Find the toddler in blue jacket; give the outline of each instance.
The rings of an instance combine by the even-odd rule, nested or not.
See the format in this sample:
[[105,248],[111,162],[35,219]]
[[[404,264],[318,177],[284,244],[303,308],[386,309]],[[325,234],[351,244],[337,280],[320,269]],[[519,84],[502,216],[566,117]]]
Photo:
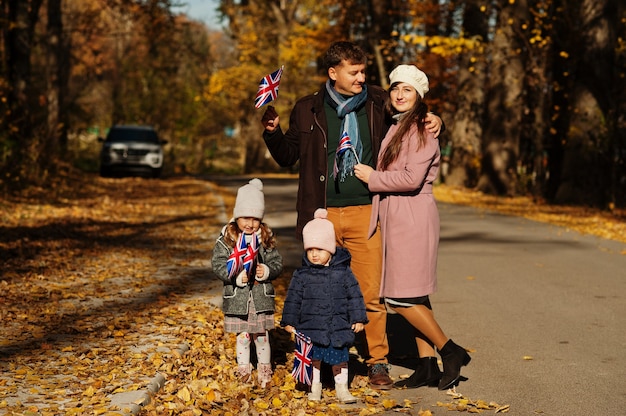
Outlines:
[[351,255],[347,250],[336,245],[334,228],[332,223],[327,219],[327,210],[318,208],[313,219],[303,227],[304,253],[301,267],[295,271],[291,280],[284,306],[281,324],[288,332],[298,331],[311,338],[313,344],[312,355],[313,373],[311,391],[308,397],[315,402],[321,400],[322,387],[320,373],[321,362],[332,365],[337,399],[343,403],[355,403],[356,399],[348,390],[348,371],[349,347],[354,341],[356,332],[361,332],[368,321],[362,294],[357,281],[350,267]]

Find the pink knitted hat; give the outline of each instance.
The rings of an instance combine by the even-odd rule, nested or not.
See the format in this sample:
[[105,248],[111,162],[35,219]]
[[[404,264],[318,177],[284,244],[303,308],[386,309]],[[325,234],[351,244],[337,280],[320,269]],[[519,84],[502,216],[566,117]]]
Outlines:
[[314,212],[314,219],[308,222],[303,229],[303,237],[304,249],[315,248],[326,250],[332,254],[335,254],[336,250],[336,244],[334,227],[332,223],[327,219],[328,213],[326,209],[320,208]]

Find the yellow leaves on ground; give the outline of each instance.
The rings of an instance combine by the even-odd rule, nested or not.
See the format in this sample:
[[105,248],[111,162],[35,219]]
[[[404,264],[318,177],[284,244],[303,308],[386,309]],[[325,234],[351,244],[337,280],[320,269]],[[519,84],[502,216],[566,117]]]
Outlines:
[[[550,205],[535,201],[529,197],[500,197],[488,195],[475,191],[464,189],[452,188],[444,185],[440,185],[434,188],[435,197],[439,201],[456,204],[467,205],[494,211],[509,215],[524,217],[532,220],[549,223],[569,228],[583,234],[595,235],[600,237],[617,241],[626,242],[626,224],[623,220],[626,216],[626,210],[601,211],[597,209],[576,206]],[[621,254],[626,255],[626,249]]]
[[[57,189],[50,195],[42,190],[21,200],[3,201],[0,216],[4,227],[0,250],[13,254],[3,265],[0,288],[3,294],[0,348],[7,365],[0,374],[0,385],[4,394],[0,402],[0,413],[38,416],[91,414],[111,416],[125,413],[125,409],[110,409],[111,395],[145,389],[150,377],[160,372],[168,380],[142,409],[141,416],[224,414],[342,415],[348,412],[365,416],[386,412],[410,412],[417,404],[408,400],[399,403],[369,388],[366,376],[356,375],[350,389],[359,399],[359,406],[347,407],[338,403],[333,392],[325,390],[322,402],[308,402],[307,393],[298,388],[290,374],[291,351],[288,343],[284,362],[277,365],[270,388],[260,389],[254,382],[244,385],[235,377],[234,339],[223,331],[223,314],[206,297],[207,260],[220,227],[216,198],[204,181],[178,178],[149,182],[138,178],[106,179],[86,176],[74,189]],[[548,207],[530,203],[527,199],[498,199],[438,186],[435,195],[444,202],[469,203],[515,215],[535,216],[574,228],[582,224],[625,236],[623,225],[602,214]],[[440,405],[448,410],[509,412],[508,406],[463,399]],[[284,276],[276,280],[277,306],[280,312],[289,280]],[[419,410],[421,416],[431,416],[431,410]],[[178,349],[185,343],[189,350]]]
[[96,391],[93,386],[89,386],[83,393],[83,396],[92,397],[96,392]]
[[[0,251],[13,254],[3,261],[0,282],[3,297],[0,307],[1,352],[7,365],[0,374],[0,384],[3,390],[0,413],[48,415],[122,414],[124,409],[112,410],[109,404],[111,395],[145,388],[147,381],[163,367],[176,372],[178,357],[176,347],[187,340],[178,331],[181,326],[191,326],[193,316],[204,326],[215,328],[215,308],[196,308],[193,300],[182,299],[178,294],[201,293],[204,282],[199,277],[206,273],[206,267],[188,265],[210,255],[213,240],[206,238],[219,232],[217,197],[204,181],[182,178],[152,182],[139,178],[105,179],[83,174],[71,188],[61,186],[51,190],[34,190],[14,200],[0,202],[0,217],[4,227]],[[204,395],[217,396],[207,391]]]
[[[337,402],[335,391],[324,389],[322,402],[309,401],[306,393],[297,386],[290,373],[290,359],[284,364],[278,364],[275,369],[271,385],[262,390],[255,379],[254,371],[252,383],[242,383],[236,376],[233,346],[235,341],[230,333],[226,338],[214,339],[212,343],[207,343],[215,329],[221,327],[223,321],[212,322],[208,319],[210,325],[204,326],[195,321],[196,326],[183,328],[184,337],[193,345],[201,345],[202,349],[191,349],[181,356],[167,374],[168,381],[161,392],[154,396],[151,402],[145,406],[142,414],[153,416],[167,414],[178,415],[185,411],[200,410],[208,414],[220,414],[331,415],[359,414],[364,416],[379,414],[397,409],[410,409],[413,404],[407,399],[400,404],[369,388],[366,383],[359,387],[362,376],[355,377],[352,386],[352,393],[360,398],[361,404],[347,406]],[[276,287],[278,293],[285,292],[288,281],[279,277]],[[291,344],[286,352],[291,356],[293,345]],[[278,332],[276,342],[283,343]],[[199,304],[195,304],[194,308],[204,308]],[[292,335],[286,334],[289,340]]]
[[510,405],[500,405],[493,401],[487,402],[483,400],[472,400],[457,393],[454,392],[450,393],[454,398],[453,402],[445,403],[438,401],[436,406],[445,408],[449,411],[453,411],[473,413],[481,413],[484,411],[494,411],[494,413],[507,413],[510,409]]
[[189,391],[186,387],[183,387],[181,390],[180,389],[176,395],[176,396],[184,402],[187,403],[191,401],[191,395]]
[[387,399],[383,399],[381,405],[387,410],[391,409],[397,406],[397,402],[396,404],[395,400]]

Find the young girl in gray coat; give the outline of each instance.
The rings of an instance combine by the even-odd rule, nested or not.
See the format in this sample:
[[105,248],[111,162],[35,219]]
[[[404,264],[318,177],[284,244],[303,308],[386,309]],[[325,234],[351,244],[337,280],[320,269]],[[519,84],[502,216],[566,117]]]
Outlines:
[[274,328],[275,294],[272,280],[279,276],[282,270],[282,258],[277,249],[275,236],[269,226],[262,222],[265,207],[262,182],[255,178],[238,190],[233,216],[230,222],[224,226],[213,250],[212,264],[214,273],[224,282],[222,306],[225,332],[237,334],[236,340],[237,372],[241,381],[247,383],[251,381],[252,364],[250,362],[250,343],[254,342],[256,347],[258,380],[261,387],[265,388],[272,378],[271,353],[268,331]]
[[357,399],[350,394],[348,387],[348,373],[349,347],[354,341],[354,333],[362,331],[368,321],[363,297],[356,279],[350,268],[351,255],[346,249],[336,246],[333,224],[327,218],[327,210],[318,208],[313,218],[303,229],[304,254],[302,267],[295,271],[290,283],[284,306],[281,324],[289,332],[298,331],[311,338],[313,344],[312,353],[313,373],[310,400],[317,401],[321,400],[322,387],[320,373],[321,361],[330,364],[333,372],[337,399],[344,403],[354,403]]

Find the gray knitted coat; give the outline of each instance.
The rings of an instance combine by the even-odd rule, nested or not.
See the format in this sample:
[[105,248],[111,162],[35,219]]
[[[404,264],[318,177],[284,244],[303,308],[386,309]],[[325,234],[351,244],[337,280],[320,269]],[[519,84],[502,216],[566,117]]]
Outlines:
[[234,249],[225,243],[223,234],[220,234],[217,240],[213,251],[212,262],[213,271],[218,278],[224,282],[223,293],[223,300],[222,309],[225,315],[248,315],[248,300],[251,294],[257,312],[275,312],[275,293],[273,284],[270,282],[280,275],[283,266],[282,257],[276,248],[272,249],[268,249],[261,245],[257,257],[257,262],[264,264],[269,267],[269,275],[267,279],[263,281],[255,281],[254,284],[238,287],[235,282],[236,278],[229,279],[226,265],[228,258]]

